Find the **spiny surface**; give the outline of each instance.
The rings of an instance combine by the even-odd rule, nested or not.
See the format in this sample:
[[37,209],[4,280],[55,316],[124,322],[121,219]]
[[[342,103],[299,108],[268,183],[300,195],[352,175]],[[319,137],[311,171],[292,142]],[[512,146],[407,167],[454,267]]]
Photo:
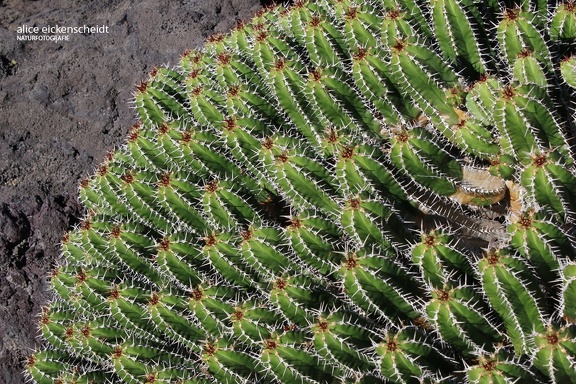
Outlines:
[[40,317],[40,327],[50,347],[29,357],[28,374],[35,382],[218,383],[436,383],[571,382],[575,380],[576,270],[574,232],[576,181],[573,151],[574,124],[570,109],[574,79],[573,39],[576,32],[573,4],[473,2],[465,0],[435,0],[430,2],[326,0],[266,9],[228,35],[212,36],[201,51],[185,52],[177,68],[159,68],[137,87],[135,98],[140,120],[131,130],[126,145],[108,158],[93,177],[81,183],[81,196],[90,214],[63,241],[64,260],[50,278],[56,296]]

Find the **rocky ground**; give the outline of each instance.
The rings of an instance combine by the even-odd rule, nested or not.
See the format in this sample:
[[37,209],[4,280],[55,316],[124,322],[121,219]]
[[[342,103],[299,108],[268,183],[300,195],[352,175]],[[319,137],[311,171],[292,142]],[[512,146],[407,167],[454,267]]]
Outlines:
[[[79,221],[84,211],[77,201],[77,182],[92,173],[108,151],[121,144],[136,116],[130,101],[134,87],[155,65],[174,64],[185,49],[199,47],[204,39],[215,32],[226,32],[237,19],[247,19],[266,1],[250,0],[181,0],[164,2],[153,0],[62,0],[43,1],[21,0],[0,0],[0,384],[22,383],[23,362],[32,349],[40,345],[35,318],[49,297],[47,275],[59,258],[59,242],[62,235]],[[86,25],[108,26],[108,33],[94,34],[69,34],[69,41],[17,41],[18,27],[43,27],[56,25],[72,27]]]

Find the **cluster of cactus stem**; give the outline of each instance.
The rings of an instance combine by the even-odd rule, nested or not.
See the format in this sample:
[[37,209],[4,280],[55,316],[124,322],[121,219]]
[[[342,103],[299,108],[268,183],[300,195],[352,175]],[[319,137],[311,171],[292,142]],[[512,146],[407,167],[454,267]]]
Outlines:
[[80,194],[89,214],[63,241],[63,260],[50,277],[55,296],[38,320],[47,347],[31,355],[26,363],[29,379],[42,383],[576,383],[576,174],[574,166],[574,121],[571,110],[576,79],[576,5],[572,2],[550,5],[545,1],[505,3],[494,0],[320,0],[267,8],[226,35],[213,35],[201,50],[186,52],[176,68],[158,68],[136,88],[135,101],[140,120],[132,129],[125,145],[107,158],[93,177],[81,182]]

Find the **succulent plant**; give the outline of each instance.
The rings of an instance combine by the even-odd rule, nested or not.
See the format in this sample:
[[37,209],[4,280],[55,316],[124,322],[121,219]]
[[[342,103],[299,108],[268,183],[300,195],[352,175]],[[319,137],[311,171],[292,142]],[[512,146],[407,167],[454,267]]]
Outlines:
[[136,88],[135,101],[140,120],[131,130],[126,144],[108,158],[91,178],[81,182],[80,194],[89,214],[63,241],[63,259],[50,278],[55,297],[40,316],[40,327],[48,346],[27,358],[28,377],[40,383],[576,383],[576,182],[572,104],[576,82],[575,56],[576,6],[572,1],[551,6],[545,1],[397,0],[323,0],[263,9],[250,23],[240,23],[229,35],[212,35],[202,50],[186,52],[176,68],[158,68]]

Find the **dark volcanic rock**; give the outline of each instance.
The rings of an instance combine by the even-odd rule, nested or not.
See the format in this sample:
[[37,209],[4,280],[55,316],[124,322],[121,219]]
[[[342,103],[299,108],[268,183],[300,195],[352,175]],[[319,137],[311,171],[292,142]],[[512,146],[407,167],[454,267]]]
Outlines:
[[28,237],[30,232],[30,225],[26,217],[22,212],[15,208],[3,203],[0,207],[0,243],[3,247],[1,248],[3,255],[1,256],[6,256],[10,249]]
[[[78,222],[83,213],[77,202],[77,185],[79,180],[91,174],[107,152],[120,145],[135,117],[131,102],[134,87],[154,66],[177,62],[180,54],[188,48],[199,47],[206,37],[215,32],[226,32],[237,19],[248,19],[260,6],[259,0],[183,0],[167,2],[148,0],[56,0],[48,2],[25,0],[0,0],[0,384],[23,383],[24,360],[39,343],[35,319],[50,296],[47,276],[58,260],[60,240],[63,234]],[[18,27],[24,26],[64,26],[101,25],[108,26],[108,34],[69,34],[69,41],[17,41]]]

